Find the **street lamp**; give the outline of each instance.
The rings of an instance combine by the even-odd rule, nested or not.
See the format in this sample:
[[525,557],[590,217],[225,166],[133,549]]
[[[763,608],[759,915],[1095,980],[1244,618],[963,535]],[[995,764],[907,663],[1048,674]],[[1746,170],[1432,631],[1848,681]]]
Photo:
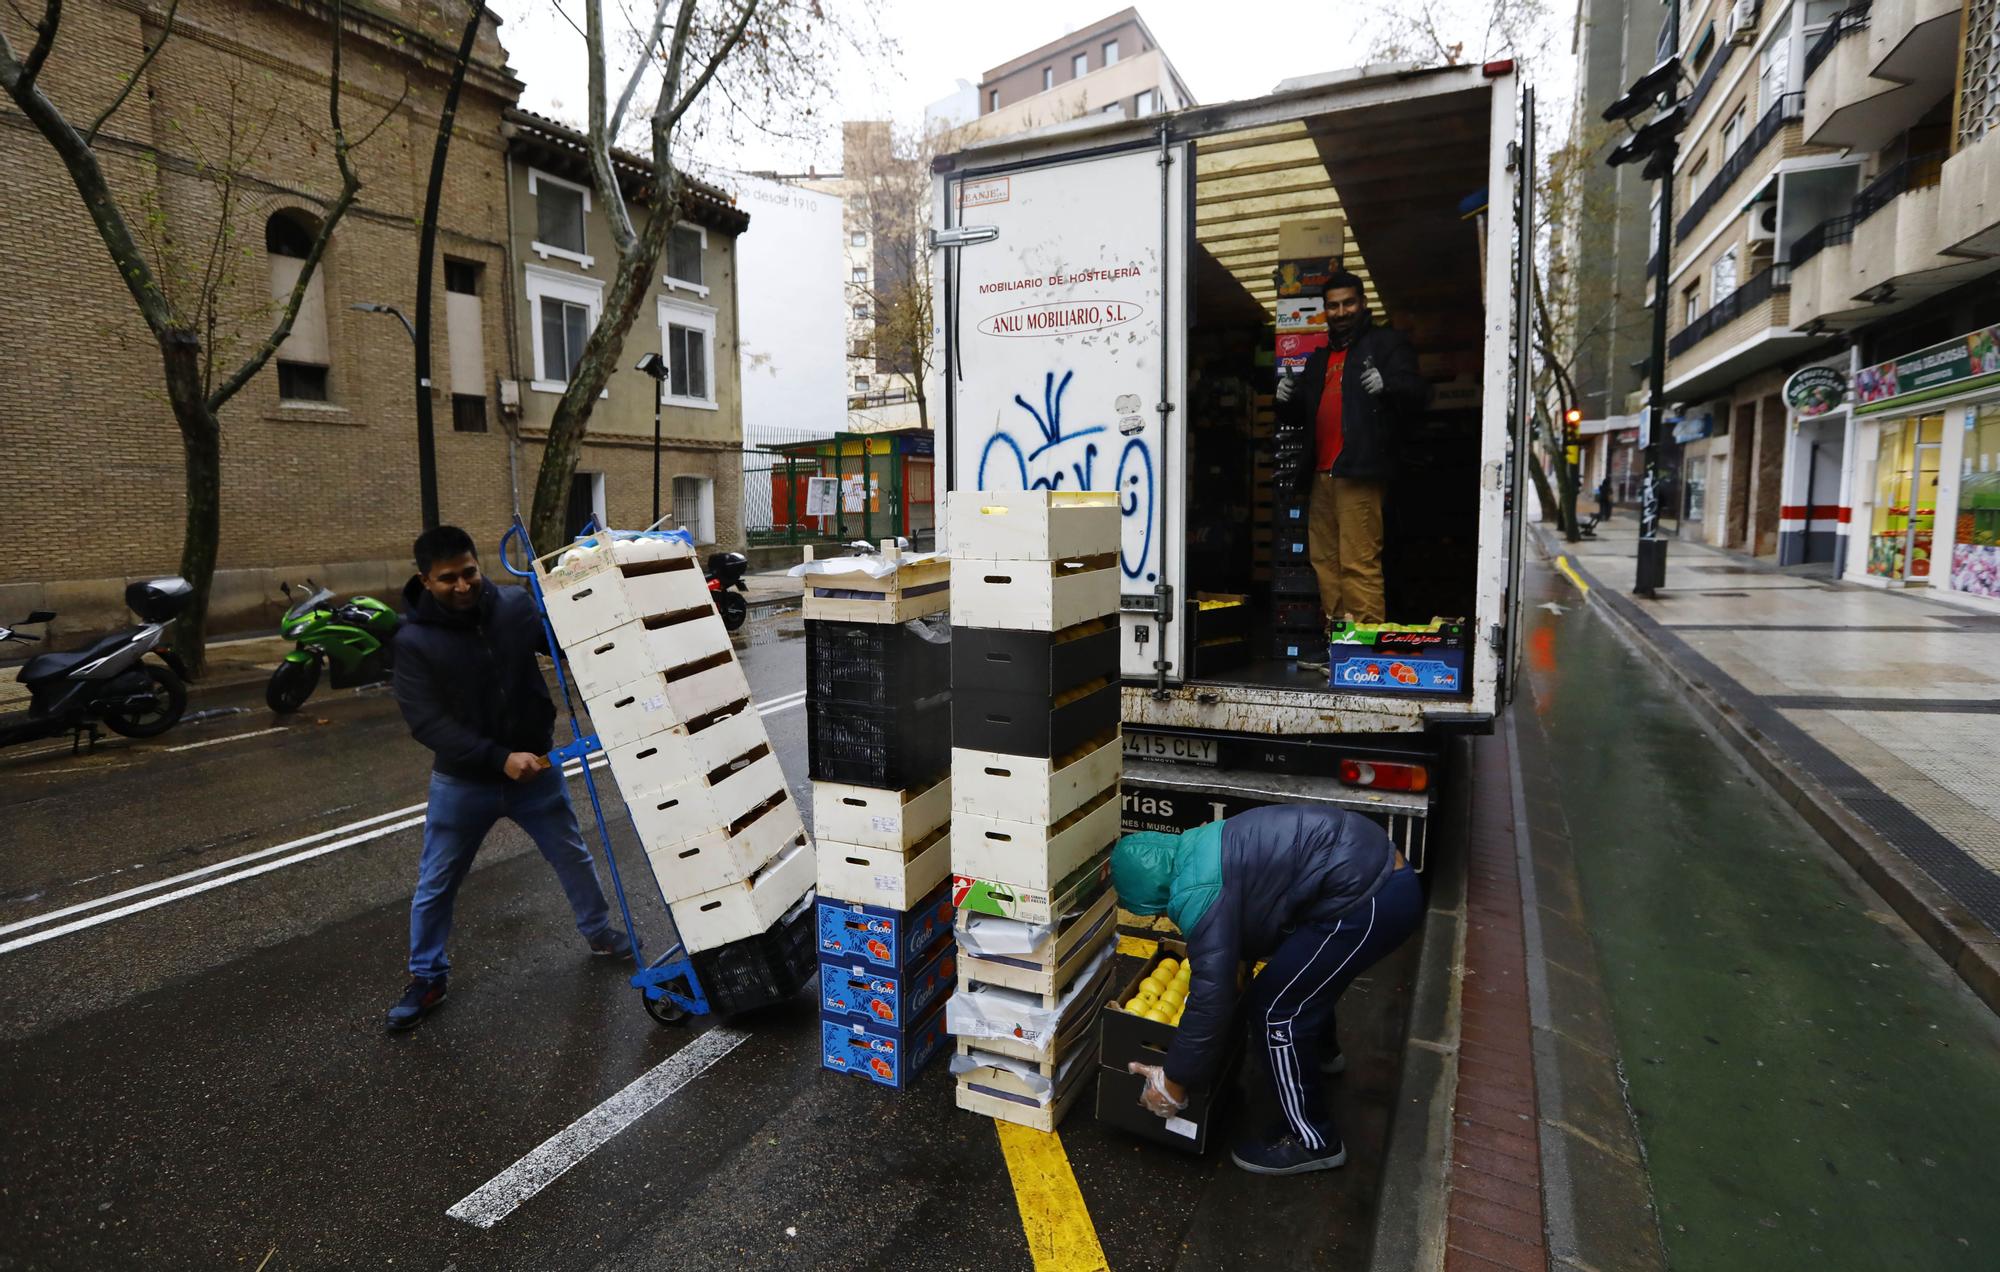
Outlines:
[[1660,211],[1656,250],[1660,262],[1655,276],[1648,415],[1644,438],[1645,472],[1634,592],[1650,597],[1665,580],[1666,541],[1658,537],[1661,438],[1664,434],[1666,334],[1673,210],[1673,166],[1679,135],[1688,122],[1685,104],[1676,100],[1680,78],[1680,3],[1669,3],[1668,56],[1638,79],[1625,93],[1602,113],[1605,120],[1630,122],[1657,102],[1659,112],[1608,155],[1608,166],[1643,163],[1642,176],[1660,181]]
[[[433,434],[430,385],[428,376],[419,371],[416,396],[420,501],[424,529],[435,527],[440,521]],[[361,302],[350,305],[351,309],[362,312],[393,315],[401,323],[412,341],[413,349],[421,349],[415,330],[408,318],[396,306],[375,302]]]
[[661,517],[661,485],[660,462],[661,438],[661,406],[669,368],[663,356],[656,352],[648,352],[635,365],[635,369],[647,375],[654,380],[656,388],[653,394],[654,414],[652,522],[657,525]]

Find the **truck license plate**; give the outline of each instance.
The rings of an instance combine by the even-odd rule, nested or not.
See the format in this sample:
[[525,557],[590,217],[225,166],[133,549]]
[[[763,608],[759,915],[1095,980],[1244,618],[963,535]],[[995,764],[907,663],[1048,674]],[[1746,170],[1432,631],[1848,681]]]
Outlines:
[[1124,733],[1123,751],[1126,758],[1212,766],[1218,764],[1216,739],[1128,730]]

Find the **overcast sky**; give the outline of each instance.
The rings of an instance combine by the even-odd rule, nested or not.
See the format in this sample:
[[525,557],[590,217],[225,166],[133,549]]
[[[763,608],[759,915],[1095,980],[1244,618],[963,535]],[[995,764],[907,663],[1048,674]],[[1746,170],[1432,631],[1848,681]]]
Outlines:
[[[877,118],[920,124],[925,105],[951,93],[960,78],[976,83],[984,71],[1119,10],[1118,0],[1009,0],[1005,3],[974,5],[925,0],[877,0],[871,7],[882,30],[899,45],[893,57],[864,58],[846,49],[832,72],[836,98],[801,138],[772,137],[739,123],[731,137],[715,126],[699,142],[699,160],[722,168],[838,170],[840,119]],[[1198,102],[1213,103],[1261,95],[1285,78],[1360,64],[1366,58],[1365,10],[1351,0],[1148,0],[1137,8]],[[500,0],[492,6],[504,19],[501,34],[513,67],[525,82],[524,106],[580,125],[585,101],[583,41],[564,15],[582,26],[585,0]],[[857,11],[855,0],[825,0],[829,7]],[[651,11],[645,0],[624,0],[632,12]],[[607,14],[616,15],[621,0],[607,0]]]

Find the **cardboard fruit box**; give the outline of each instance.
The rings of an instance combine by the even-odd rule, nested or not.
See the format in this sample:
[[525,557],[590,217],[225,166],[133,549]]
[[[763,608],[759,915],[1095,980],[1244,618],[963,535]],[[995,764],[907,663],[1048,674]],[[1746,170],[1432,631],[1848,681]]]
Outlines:
[[1441,618],[1422,625],[1366,625],[1337,620],[1330,625],[1329,681],[1332,688],[1428,695],[1457,695],[1469,692],[1472,649],[1468,624],[1462,620]]
[[822,1068],[856,1075],[896,1090],[906,1090],[930,1061],[946,1047],[949,1037],[944,1028],[944,1007],[942,1003],[934,1005],[929,1015],[907,1029],[896,1029],[822,1019]]
[[1109,847],[1065,878],[1053,889],[1036,889],[955,873],[951,882],[952,904],[957,907],[1032,923],[1051,923],[1093,898],[1097,890],[1108,887],[1110,852]]
[[823,1018],[848,1023],[859,1021],[870,1028],[902,1028],[926,1013],[930,1007],[951,993],[956,982],[957,960],[955,945],[950,940],[940,944],[912,969],[898,973],[857,960],[821,961],[819,972],[820,1009]]
[[1099,1013],[1098,1061],[1100,1066],[1096,1110],[1098,1120],[1178,1150],[1199,1154],[1206,1150],[1216,1113],[1228,1089],[1228,1076],[1240,1051],[1241,1031],[1232,1027],[1223,1034],[1231,1048],[1211,1089],[1190,1092],[1189,1106],[1173,1119],[1160,1119],[1138,1103],[1145,1079],[1126,1071],[1129,1062],[1162,1065],[1177,1032],[1173,1025],[1148,1019],[1125,1010],[1122,1005],[1136,995],[1139,985],[1164,956],[1184,963],[1187,951],[1183,941],[1160,938],[1157,950],[1118,980],[1118,988]]
[[947,881],[915,907],[902,911],[821,896],[818,903],[819,950],[822,960],[858,960],[895,971],[911,966],[939,941],[951,935],[953,910],[952,885]]

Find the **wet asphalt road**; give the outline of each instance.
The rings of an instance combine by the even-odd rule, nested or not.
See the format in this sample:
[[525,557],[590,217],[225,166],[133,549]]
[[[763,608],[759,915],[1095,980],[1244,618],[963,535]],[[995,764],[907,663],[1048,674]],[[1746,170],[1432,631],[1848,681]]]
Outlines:
[[[990,1122],[958,1111],[941,1061],[902,1096],[818,1068],[818,1024],[809,998],[737,1023],[751,1038],[487,1231],[447,1218],[447,1209],[715,1024],[655,1025],[619,968],[587,957],[554,880],[525,836],[505,822],[492,834],[458,901],[451,1002],[411,1036],[385,1037],[380,1017],[402,988],[409,897],[429,762],[382,691],[325,693],[285,722],[266,713],[252,691],[222,713],[147,743],[114,742],[82,757],[57,747],[0,754],[0,1268],[702,1268],[775,1266],[1011,1268],[1029,1265],[1020,1211]],[[1064,1122],[1062,1139],[1111,1267],[1347,1266],[1364,1251],[1415,943],[1343,999],[1343,1042],[1352,1065],[1338,1096],[1353,1165],[1326,1175],[1271,1181],[1136,1142],[1094,1122],[1087,1100]],[[756,700],[774,704],[804,686],[800,620],[795,614],[753,618],[738,646]],[[642,937],[656,950],[671,932],[609,780],[600,783]],[[809,811],[801,707],[766,715],[775,750]],[[174,899],[15,949],[7,945],[164,897]]]

